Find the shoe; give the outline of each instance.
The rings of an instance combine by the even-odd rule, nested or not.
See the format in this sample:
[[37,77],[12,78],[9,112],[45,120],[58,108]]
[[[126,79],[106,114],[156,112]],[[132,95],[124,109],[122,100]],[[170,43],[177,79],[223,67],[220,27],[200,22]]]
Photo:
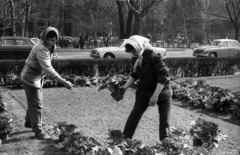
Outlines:
[[39,133],[35,133],[36,138],[37,138],[41,140],[48,140],[52,138],[46,133],[42,132],[37,132]]
[[27,122],[25,122],[24,127],[29,128],[31,128],[31,123]]

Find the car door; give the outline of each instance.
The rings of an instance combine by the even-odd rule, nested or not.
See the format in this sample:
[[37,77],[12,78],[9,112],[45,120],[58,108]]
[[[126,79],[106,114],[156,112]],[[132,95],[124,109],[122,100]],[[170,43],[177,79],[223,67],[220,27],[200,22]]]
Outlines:
[[223,41],[218,51],[217,52],[217,57],[225,57],[229,56],[229,49],[228,42],[227,41]]
[[27,40],[23,39],[16,39],[16,45],[15,49],[16,53],[16,59],[26,59],[28,56],[33,46],[33,45],[28,42]]
[[229,56],[236,56],[240,54],[240,47],[239,43],[238,43],[235,41],[230,41],[228,42],[229,44],[230,49]]
[[14,59],[15,57],[15,40],[13,39],[3,38],[1,43],[0,46],[0,59]]
[[240,43],[236,41],[235,43],[234,41],[235,47],[235,51],[234,55],[236,56],[240,56]]

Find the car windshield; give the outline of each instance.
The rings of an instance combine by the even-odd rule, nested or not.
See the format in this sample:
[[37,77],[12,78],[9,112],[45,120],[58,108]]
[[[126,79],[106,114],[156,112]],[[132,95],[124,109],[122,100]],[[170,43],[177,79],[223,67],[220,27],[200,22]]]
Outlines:
[[214,41],[209,45],[214,46],[219,46],[221,43],[221,41]]
[[118,41],[114,44],[112,45],[118,47],[119,47],[123,44],[124,40],[120,40]]

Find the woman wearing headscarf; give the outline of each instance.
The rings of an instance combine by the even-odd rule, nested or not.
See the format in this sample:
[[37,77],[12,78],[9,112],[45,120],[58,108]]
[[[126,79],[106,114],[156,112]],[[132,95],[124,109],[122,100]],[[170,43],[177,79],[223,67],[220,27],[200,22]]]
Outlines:
[[126,52],[130,52],[133,55],[132,60],[132,64],[133,68],[129,79],[126,83],[122,88],[124,93],[127,88],[133,83],[137,80],[139,80],[139,84],[136,93],[136,98],[134,106],[126,123],[123,133],[126,138],[132,138],[139,122],[143,114],[149,106],[153,106],[157,103],[160,116],[159,134],[160,140],[162,142],[167,136],[168,138],[167,131],[169,127],[170,114],[172,98],[172,92],[169,75],[169,72],[164,61],[163,55],[156,55],[151,46],[148,39],[141,36],[135,35],[128,38],[125,46]]
[[44,75],[54,78],[68,89],[73,90],[74,85],[70,82],[63,79],[55,70],[52,66],[51,61],[53,57],[54,51],[56,47],[56,43],[59,38],[59,33],[57,29],[53,27],[47,27],[41,34],[41,38],[38,42],[32,49],[28,57],[25,62],[25,65],[21,73],[21,79],[23,83],[23,87],[25,91],[28,106],[27,108],[25,120],[25,127],[32,128],[32,131],[35,132],[35,136],[39,139],[45,140],[52,138],[48,134],[43,131],[42,122],[42,115],[43,87],[43,81]]

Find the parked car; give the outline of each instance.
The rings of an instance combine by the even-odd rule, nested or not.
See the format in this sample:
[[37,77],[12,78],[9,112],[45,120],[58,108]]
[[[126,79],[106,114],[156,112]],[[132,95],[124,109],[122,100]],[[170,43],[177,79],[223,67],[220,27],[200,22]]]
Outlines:
[[16,37],[10,36],[8,37],[0,37],[0,59],[26,59],[28,56],[31,50],[34,45],[32,42],[30,38],[24,37]]
[[[129,53],[125,52],[125,47],[126,41],[127,40],[123,39],[115,46],[109,47],[105,47],[95,48],[91,50],[90,55],[91,57],[96,58],[126,58],[130,58],[133,56]],[[156,54],[161,54],[165,56],[166,54],[166,49],[158,47],[153,47],[154,52],[158,53]]]
[[37,42],[40,40],[37,38],[31,38],[31,40],[34,45],[38,43]]
[[[8,37],[0,37],[0,59],[26,59],[28,56],[32,48],[35,44],[33,43],[32,38],[24,37],[16,37],[10,36]],[[54,53],[53,58],[57,58],[57,53]],[[40,40],[37,38],[36,38],[36,39]]]
[[221,57],[236,56],[240,56],[240,43],[238,41],[230,39],[215,39],[217,40],[213,40],[209,46],[204,46],[197,48],[195,48],[193,52],[193,56],[200,57]]

